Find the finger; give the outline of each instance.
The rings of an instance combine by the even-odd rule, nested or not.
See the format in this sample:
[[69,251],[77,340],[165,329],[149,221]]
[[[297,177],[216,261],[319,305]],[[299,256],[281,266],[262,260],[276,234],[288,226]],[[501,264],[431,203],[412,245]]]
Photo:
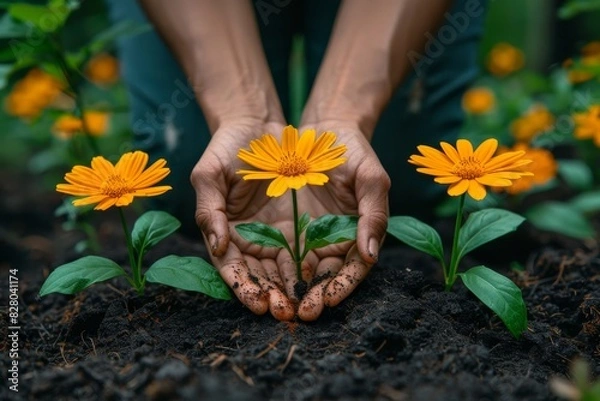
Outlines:
[[324,291],[333,278],[339,271],[343,264],[343,260],[339,257],[327,257],[320,261],[317,267],[314,280],[318,281],[307,293],[300,303],[298,310],[298,316],[305,321],[315,321],[321,314],[324,307]]
[[[279,270],[279,274],[280,276],[287,294],[290,299],[297,301],[302,294],[297,294],[298,277],[296,264],[293,258],[286,249],[282,249],[279,253],[276,260]],[[313,274],[313,268],[316,264],[316,256],[309,253],[306,257],[301,266],[301,273],[303,281],[309,282],[312,278]]]
[[375,263],[378,258],[379,249],[383,241],[386,231],[389,213],[388,194],[391,184],[389,177],[385,172],[381,166],[371,167],[365,167],[364,171],[357,172],[356,196],[358,201],[358,211],[359,217],[357,229],[357,245],[361,258],[368,263]]
[[225,178],[222,172],[218,173],[216,177],[205,168],[200,161],[193,169],[190,179],[192,184],[196,192],[196,208],[195,219],[198,226],[201,230],[211,252],[215,256],[221,256],[225,254],[228,248],[229,240],[229,235],[228,220],[226,214],[226,200],[224,194],[227,190],[226,185]]
[[269,309],[271,313],[276,319],[285,321],[292,320],[295,315],[294,307],[288,298],[276,284],[267,279],[267,274],[261,261],[251,256],[246,255],[245,258],[251,274],[251,279],[259,284],[263,291],[268,294],[269,304]]
[[269,308],[269,304],[268,295],[264,292],[259,284],[253,281],[246,261],[237,247],[232,243],[230,243],[224,255],[217,257],[212,256],[212,260],[220,275],[230,288],[232,288],[237,298],[254,313],[260,315],[265,313]]
[[369,272],[372,265],[363,260],[356,246],[350,249],[345,262],[341,269],[338,273],[327,286],[324,292],[324,304],[331,307],[338,305],[343,300],[362,282]]

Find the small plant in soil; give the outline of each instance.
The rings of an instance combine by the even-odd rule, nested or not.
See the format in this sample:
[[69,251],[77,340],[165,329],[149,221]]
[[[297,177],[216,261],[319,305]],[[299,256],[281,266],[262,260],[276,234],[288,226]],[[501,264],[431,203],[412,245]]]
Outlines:
[[143,274],[142,263],[144,254],[162,240],[176,231],[180,226],[180,222],[168,213],[160,211],[148,211],[138,218],[131,232],[128,228],[123,209],[132,203],[135,197],[147,197],[160,195],[170,190],[170,186],[156,184],[167,176],[170,172],[164,159],[160,159],[147,168],[148,154],[139,151],[125,153],[115,165],[101,156],[94,157],[91,162],[91,167],[76,166],[64,176],[67,183],[57,185],[56,190],[62,193],[82,197],[73,201],[73,206],[80,207],[95,204],[94,209],[104,211],[114,206],[118,209],[127,244],[130,266],[129,272],[110,259],[97,256],[86,256],[56,268],[49,276],[40,290],[40,297],[52,293],[75,294],[96,283],[123,276],[140,295],[144,292],[146,282],[158,283],[190,291],[196,291],[221,299],[230,299],[231,295],[228,288],[214,267],[199,257],[184,257],[170,255],[157,260]]
[[514,181],[532,174],[524,169],[531,161],[523,158],[525,151],[507,152],[494,157],[498,144],[497,139],[487,139],[475,151],[469,140],[459,139],[455,147],[445,142],[440,143],[443,151],[424,145],[418,146],[421,155],[411,155],[409,162],[418,166],[417,172],[435,176],[435,182],[449,185],[447,192],[450,196],[459,197],[453,240],[449,261],[445,257],[441,238],[434,228],[410,216],[394,216],[389,219],[388,232],[405,243],[436,258],[442,266],[446,291],[450,291],[459,277],[464,284],[474,295],[499,316],[513,335],[517,338],[527,327],[527,313],[520,289],[508,278],[482,265],[473,267],[465,272],[458,272],[459,263],[466,254],[486,243],[515,230],[525,219],[521,216],[503,209],[489,208],[472,213],[463,224],[463,209],[467,195],[477,201],[484,199],[487,193],[486,186],[495,187],[507,187],[512,185]]
[[[270,197],[280,197],[290,190],[292,199],[290,213],[293,217],[293,247],[280,229],[260,222],[254,222],[239,224],[235,227],[240,236],[249,242],[260,246],[286,249],[290,254],[296,266],[297,279],[302,283],[302,263],[308,252],[323,247],[355,239],[358,217],[354,216],[325,214],[311,221],[311,216],[307,213],[299,214],[297,191],[307,185],[325,185],[330,178],[324,173],[344,163],[346,159],[342,156],[346,151],[346,145],[333,146],[337,138],[334,132],[323,132],[318,138],[314,129],[307,129],[299,136],[297,129],[288,125],[283,131],[281,145],[270,133],[250,142],[250,150],[241,149],[238,154],[239,159],[259,170],[240,170],[236,173],[243,175],[243,180],[258,180],[269,179],[273,180],[267,188],[266,195]],[[304,246],[300,247],[301,235],[304,235]]]

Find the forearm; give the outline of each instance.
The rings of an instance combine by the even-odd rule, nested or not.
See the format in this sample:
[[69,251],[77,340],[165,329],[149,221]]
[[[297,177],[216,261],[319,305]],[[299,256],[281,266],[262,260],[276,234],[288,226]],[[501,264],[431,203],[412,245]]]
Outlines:
[[410,64],[407,54],[412,51],[420,51],[426,40],[425,33],[436,29],[444,13],[450,6],[451,0],[345,0],[341,6],[327,51],[302,118],[304,125],[310,125],[320,121],[347,121],[356,124],[366,136],[370,139],[378,118],[402,79],[409,72]]
[[228,0],[139,0],[149,17],[180,63],[193,87],[198,101],[204,113],[212,133],[227,121],[248,118],[261,120],[265,122],[274,121],[283,122],[283,115],[263,50],[250,1]]

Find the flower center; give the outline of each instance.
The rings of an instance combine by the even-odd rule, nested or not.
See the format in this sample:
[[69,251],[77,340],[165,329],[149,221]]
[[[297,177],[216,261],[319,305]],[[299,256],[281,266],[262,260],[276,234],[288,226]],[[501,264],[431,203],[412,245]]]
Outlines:
[[484,169],[482,165],[479,160],[472,156],[461,159],[459,163],[455,164],[453,168],[452,173],[464,179],[474,179],[480,177],[484,174]]
[[308,170],[308,162],[304,158],[297,156],[294,152],[283,156],[279,161],[279,165],[277,170],[278,174],[285,176],[294,176],[306,173]]
[[102,193],[112,198],[118,198],[131,191],[126,180],[121,176],[117,174],[113,174],[108,177],[103,183],[101,187]]

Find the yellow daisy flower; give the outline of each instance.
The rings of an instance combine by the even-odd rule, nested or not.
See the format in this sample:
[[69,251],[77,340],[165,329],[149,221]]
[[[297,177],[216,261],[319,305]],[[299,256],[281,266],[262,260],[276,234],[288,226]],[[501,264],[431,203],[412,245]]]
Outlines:
[[[58,137],[62,139],[69,139],[75,134],[83,131],[83,124],[81,119],[71,114],[66,114],[59,117],[54,123],[52,127],[52,132]],[[84,118],[88,132],[92,136],[101,136],[107,132],[109,117],[108,113],[99,111],[86,111],[84,114]]]
[[271,197],[278,197],[282,195],[289,189],[299,189],[306,185],[323,185],[330,179],[324,172],[332,169],[344,163],[347,159],[340,156],[346,152],[346,145],[332,146],[338,137],[332,132],[324,132],[317,139],[315,129],[305,130],[300,137],[296,128],[288,126],[283,129],[282,145],[281,146],[272,134],[265,134],[259,139],[250,141],[250,150],[241,149],[238,154],[238,158],[260,171],[240,169],[237,173],[242,174],[244,180],[273,179],[267,190],[267,195]]
[[443,152],[429,146],[421,145],[417,147],[422,155],[411,155],[409,162],[420,167],[417,171],[426,174],[436,176],[434,181],[440,184],[450,184],[447,193],[451,196],[458,196],[467,193],[475,200],[483,200],[487,194],[485,186],[504,187],[512,185],[513,181],[531,173],[522,171],[521,167],[530,163],[532,161],[523,159],[524,151],[510,152],[497,156],[493,156],[497,149],[498,141],[492,138],[486,140],[474,151],[471,143],[463,138],[457,141],[456,148],[445,142],[440,142]]
[[585,112],[574,114],[575,128],[574,134],[577,139],[593,139],[594,143],[597,147],[600,147],[600,105],[593,105]]
[[169,174],[171,169],[165,167],[166,163],[165,159],[160,159],[145,170],[148,160],[148,155],[141,151],[124,153],[115,166],[102,156],[93,157],[91,164],[91,168],[83,166],[74,166],[71,172],[67,173],[64,178],[69,184],[58,184],[55,189],[59,192],[71,195],[85,197],[73,201],[73,205],[80,206],[96,204],[95,210],[105,210],[113,206],[121,207],[126,206],[133,202],[134,197],[148,197],[160,195],[173,188],[169,186],[153,186]]
[[463,96],[462,101],[462,106],[465,111],[471,114],[485,114],[494,108],[495,104],[495,97],[493,92],[489,89],[485,87],[477,87],[468,90]]
[[555,119],[545,106],[541,104],[535,104],[523,115],[512,122],[510,128],[513,137],[519,142],[529,142],[538,135],[542,134],[552,129],[554,125]]

